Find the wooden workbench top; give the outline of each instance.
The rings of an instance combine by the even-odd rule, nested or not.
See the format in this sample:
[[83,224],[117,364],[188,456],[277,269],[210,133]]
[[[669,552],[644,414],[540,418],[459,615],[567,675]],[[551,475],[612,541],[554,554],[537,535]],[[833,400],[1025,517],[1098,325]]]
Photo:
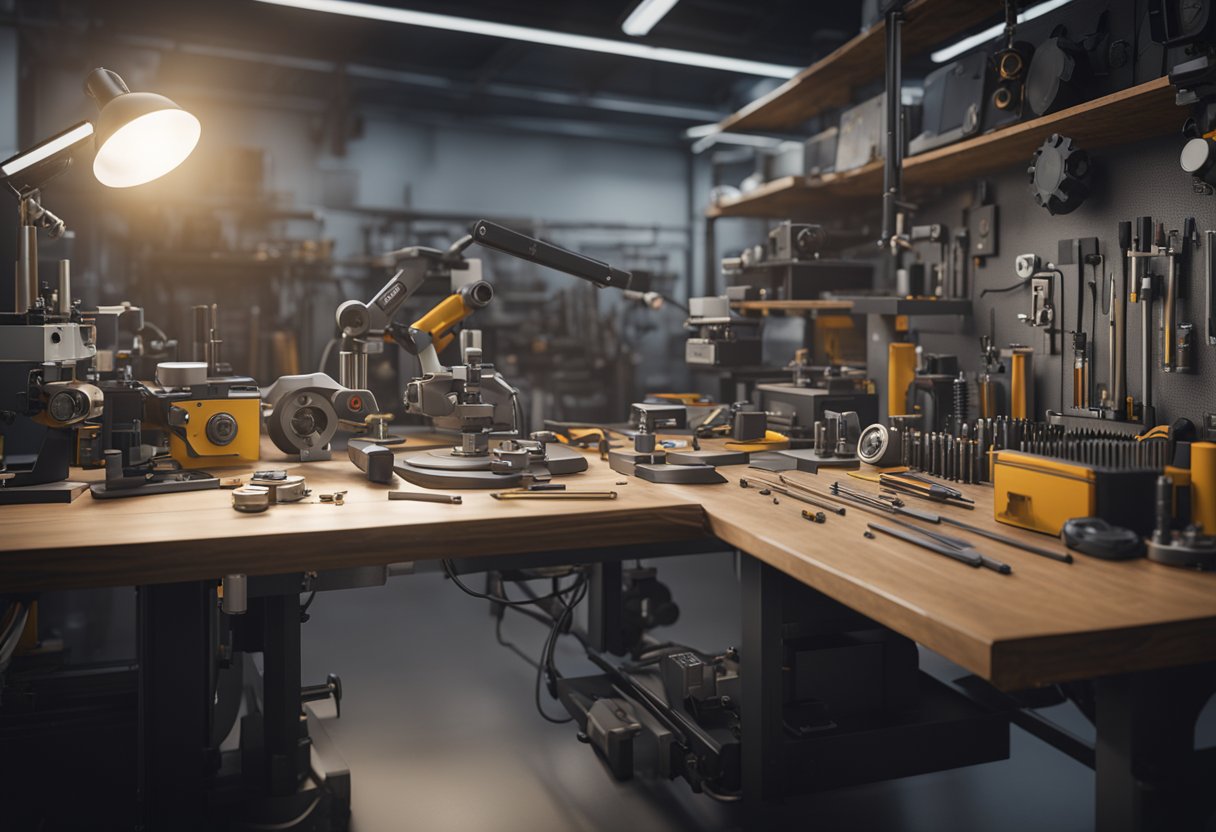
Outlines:
[[[1075,554],[1073,564],[1061,563],[945,525],[913,524],[972,541],[979,551],[1012,565],[1011,575],[968,566],[877,532],[874,540],[863,537],[867,522],[885,523],[886,517],[849,506],[845,518],[828,513],[824,525],[803,520],[800,510],[816,508],[779,495],[780,504],[738,484],[741,475],[776,480],[774,475],[737,466],[723,469],[731,487],[697,492],[714,535],[860,612],[908,636],[1005,689],[1216,659],[1216,575],[1168,567],[1142,559],[1113,563]],[[945,515],[1044,547],[1067,551],[1057,539],[997,523],[993,518],[991,487],[958,485],[977,504],[974,510],[942,506],[907,496],[910,506]],[[877,486],[839,472],[814,475],[797,472],[787,475],[821,492],[838,480],[861,492],[878,493]]]
[[[684,498],[664,494],[661,487],[630,478],[625,485],[615,485],[624,478],[595,459],[589,472],[560,478],[573,490],[616,490],[620,497],[611,501],[498,501],[486,490],[450,490],[462,495],[462,505],[387,500],[391,490],[425,490],[397,479],[387,485],[373,484],[338,450],[331,461],[302,464],[288,460],[264,442],[262,460],[252,469],[215,469],[223,477],[276,467],[304,476],[312,494],[302,502],[277,505],[256,515],[234,511],[231,492],[224,489],[101,500],[87,494],[68,505],[0,506],[0,592],[143,584],[218,578],[229,572],[260,575],[432,559],[658,543],[702,538],[708,536],[701,507]],[[399,457],[452,442],[450,438],[412,435]],[[346,490],[343,506],[319,502],[318,494]],[[98,479],[100,472],[85,472],[85,479]]]
[[[1216,574],[1201,574],[1140,560],[1112,563],[1080,556],[1067,565],[943,526],[939,531],[974,540],[978,549],[1013,566],[1012,576],[967,566],[882,535],[873,540],[862,537],[866,522],[884,519],[850,506],[844,518],[829,514],[824,525],[802,519],[803,503],[781,496],[779,504],[737,484],[747,467],[723,468],[730,484],[715,486],[657,485],[618,475],[592,453],[589,472],[562,479],[572,489],[615,489],[621,496],[613,502],[497,502],[484,491],[462,491],[463,505],[387,501],[389,489],[417,490],[409,484],[372,485],[339,453],[333,461],[300,465],[265,458],[258,467],[283,467],[305,476],[313,494],[307,502],[277,506],[254,516],[233,512],[230,493],[224,490],[101,501],[84,495],[71,505],[0,506],[0,591],[29,591],[220,578],[224,573],[270,574],[429,559],[637,545],[717,537],[938,652],[1005,689],[1216,659]],[[990,488],[961,486],[977,502],[975,511],[943,507],[940,512],[1045,546],[1061,546],[1051,538],[997,524],[992,518]],[[823,491],[837,478],[870,493],[877,487],[839,473],[792,475]],[[318,503],[317,493],[347,490],[343,506]],[[415,438],[403,453],[415,452],[427,443]],[[908,501],[937,512],[939,507],[908,497]]]

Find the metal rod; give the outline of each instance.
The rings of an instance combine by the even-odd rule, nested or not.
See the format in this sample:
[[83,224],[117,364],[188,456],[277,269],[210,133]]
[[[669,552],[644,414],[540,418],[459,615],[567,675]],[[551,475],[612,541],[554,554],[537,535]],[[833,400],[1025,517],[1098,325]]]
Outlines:
[[58,312],[63,315],[70,315],[72,311],[70,261],[62,258],[59,262],[58,283]]
[[393,491],[388,493],[388,499],[392,501],[411,501],[437,503],[462,504],[462,495],[422,492]]
[[31,225],[22,225],[19,237],[19,252],[16,272],[15,311],[20,314],[28,311],[33,304],[37,289],[38,277],[37,228]]
[[1216,230],[1206,230],[1205,234],[1206,262],[1206,282],[1207,302],[1206,325],[1207,340],[1209,345],[1216,346]]
[[543,500],[615,500],[618,496],[617,491],[521,491],[511,491],[491,492],[490,496],[499,500],[526,500],[530,499]]
[[896,220],[902,195],[902,169],[903,135],[901,112],[902,62],[901,50],[903,14],[901,9],[902,3],[898,3],[886,14],[885,27],[886,43],[885,101],[886,121],[885,129],[886,145],[884,151],[884,180],[882,202],[883,213],[882,242],[890,247],[893,255],[898,251],[895,241],[897,232]]

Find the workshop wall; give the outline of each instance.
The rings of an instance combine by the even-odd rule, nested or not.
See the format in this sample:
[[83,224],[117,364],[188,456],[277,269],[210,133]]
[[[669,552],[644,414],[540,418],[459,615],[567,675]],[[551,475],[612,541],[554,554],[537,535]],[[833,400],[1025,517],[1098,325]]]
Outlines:
[[[1165,223],[1166,229],[1180,229],[1186,216],[1195,216],[1199,232],[1216,227],[1216,201],[1192,192],[1190,178],[1178,168],[1181,139],[1173,136],[1092,152],[1091,157],[1097,166],[1091,195],[1074,213],[1053,216],[1034,204],[1024,168],[1018,167],[991,178],[993,200],[998,207],[999,253],[974,273],[973,314],[970,321],[919,319],[915,323],[926,351],[956,353],[967,371],[980,369],[978,336],[988,333],[991,310],[995,310],[995,341],[1003,347],[1014,341],[1035,347],[1036,409],[1059,409],[1062,371],[1066,404],[1071,405],[1071,347],[1066,337],[1061,355],[1047,356],[1043,330],[1019,322],[1016,315],[1029,312],[1030,288],[980,297],[981,290],[1001,288],[1018,282],[1013,263],[1017,254],[1036,253],[1044,263],[1057,260],[1057,241],[1097,236],[1107,272],[1114,271],[1118,281],[1122,267],[1117,235],[1118,221],[1149,215]],[[1201,250],[1189,279],[1190,299],[1180,302],[1180,320],[1195,323],[1195,374],[1188,375],[1154,372],[1153,391],[1159,424],[1184,416],[1195,420],[1216,409],[1216,354],[1200,337],[1203,332],[1204,267]],[[921,202],[916,223],[942,223],[955,228],[974,188],[966,184]],[[1140,309],[1129,303],[1127,321],[1128,389],[1138,400],[1140,391]],[[1106,320],[1098,309],[1095,358],[1091,369],[1098,383],[1107,382]],[[1063,326],[1067,331],[1075,327],[1076,267],[1064,266]],[[1160,303],[1154,303],[1155,360],[1160,361]],[[1091,307],[1087,294],[1084,316],[1086,330],[1091,327]],[[1092,280],[1092,270],[1087,266],[1084,280]]]

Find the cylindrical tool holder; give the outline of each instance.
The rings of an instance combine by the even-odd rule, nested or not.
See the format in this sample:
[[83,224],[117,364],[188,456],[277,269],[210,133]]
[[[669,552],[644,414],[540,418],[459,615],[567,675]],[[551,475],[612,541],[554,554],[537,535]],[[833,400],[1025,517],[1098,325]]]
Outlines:
[[245,574],[230,574],[224,576],[222,580],[222,612],[231,615],[238,615],[245,614],[248,608],[247,579]]
[[191,307],[192,315],[192,346],[191,361],[200,362],[206,363],[208,359],[208,346],[210,338],[210,308],[206,305],[196,305]]
[[21,228],[18,242],[19,248],[16,278],[15,302],[17,314],[24,313],[33,305],[38,289],[38,260],[37,231],[36,227],[26,225]]
[[1018,347],[1013,349],[1011,357],[1011,381],[1010,416],[1015,419],[1025,419],[1032,418],[1034,381],[1033,372],[1033,350],[1025,347]]
[[1216,442],[1196,442],[1191,445],[1191,483],[1192,517],[1194,523],[1202,524],[1205,534],[1216,534]]
[[890,343],[888,347],[888,416],[907,415],[906,399],[908,387],[914,379],[916,372],[916,345],[909,343]]
[[357,347],[352,350],[342,350],[339,354],[339,383],[347,388],[361,390],[367,388],[367,370],[368,362],[367,353]]

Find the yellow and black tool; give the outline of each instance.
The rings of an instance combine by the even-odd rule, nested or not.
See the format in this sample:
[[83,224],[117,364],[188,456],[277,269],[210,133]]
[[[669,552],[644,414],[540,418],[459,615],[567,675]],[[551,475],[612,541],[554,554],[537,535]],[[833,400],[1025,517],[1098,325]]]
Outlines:
[[207,364],[200,362],[166,362],[157,366],[157,379],[160,386],[149,386],[148,408],[151,425],[168,431],[170,456],[185,470],[240,465],[259,460],[261,415],[259,387],[252,378],[235,376],[207,377]]
[[494,295],[492,286],[483,280],[465,286],[439,302],[409,327],[410,343],[406,348],[413,352],[421,351],[428,345],[433,345],[436,352],[441,352],[450,344],[454,337],[452,329],[479,309],[488,305]]
[[1152,531],[1154,490],[1158,471],[1149,468],[1115,469],[1010,450],[994,450],[992,454],[992,478],[994,493],[994,516],[997,521],[1046,534],[1059,535],[1066,521],[1078,517],[1099,517],[1113,524],[1129,528],[1145,536]]

